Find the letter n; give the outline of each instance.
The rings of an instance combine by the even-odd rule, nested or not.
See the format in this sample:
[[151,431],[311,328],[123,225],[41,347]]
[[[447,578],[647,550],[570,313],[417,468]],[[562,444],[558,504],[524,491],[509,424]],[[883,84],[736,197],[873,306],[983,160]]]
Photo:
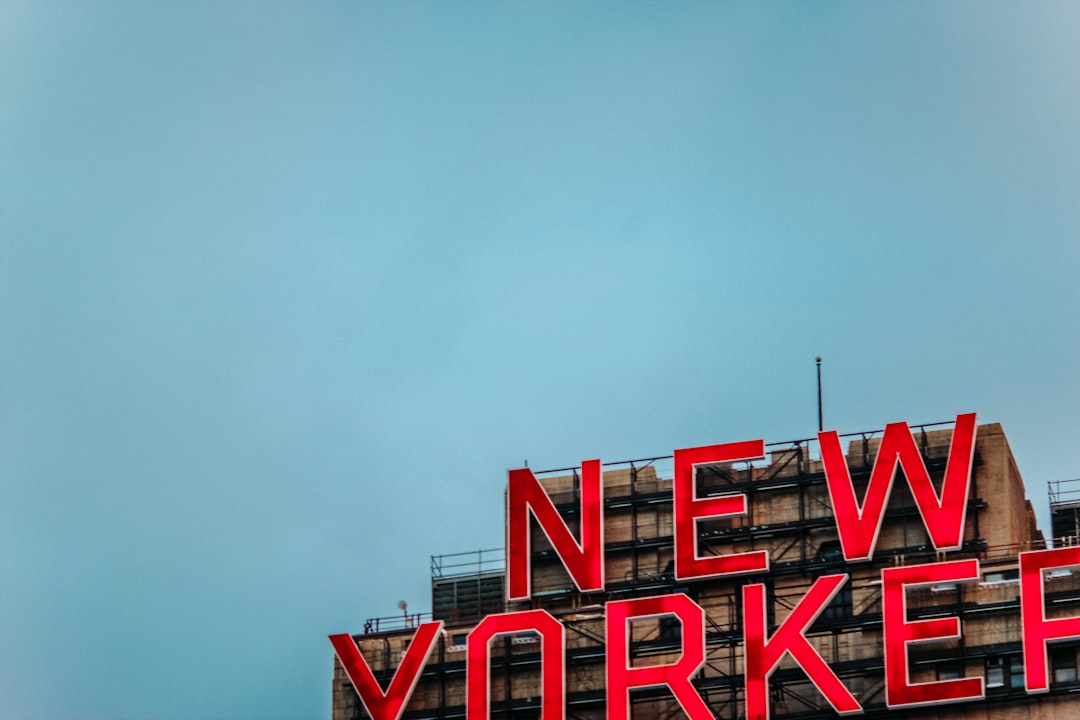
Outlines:
[[507,491],[507,590],[509,600],[523,600],[531,597],[531,539],[529,515],[534,517],[580,592],[602,591],[604,587],[603,560],[603,501],[601,464],[598,459],[582,462],[581,477],[580,531],[581,539],[580,545],[529,468],[510,470]]

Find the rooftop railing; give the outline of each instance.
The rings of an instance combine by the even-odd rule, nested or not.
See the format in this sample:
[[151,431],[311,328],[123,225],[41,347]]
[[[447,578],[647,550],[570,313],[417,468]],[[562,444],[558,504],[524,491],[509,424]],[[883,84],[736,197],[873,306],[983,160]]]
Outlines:
[[[771,455],[800,449],[804,450],[806,459],[820,460],[817,437],[766,443],[766,456],[760,460],[742,461],[733,464],[739,466],[765,467],[772,463]],[[626,469],[639,471],[651,467],[658,478],[670,480],[674,475],[674,463],[673,454],[622,461],[615,461],[602,463],[605,472],[613,470]],[[925,451],[928,444],[927,433],[953,426],[956,421],[950,420],[908,426],[920,448]],[[838,434],[842,440],[866,442],[882,436],[885,429],[845,433]],[[537,477],[556,475],[577,475],[580,471],[580,465],[545,470],[533,471]],[[1077,489],[1077,499],[1080,500],[1080,485]]]
[[504,571],[504,548],[495,548],[459,553],[435,555],[431,556],[431,576],[432,580],[496,573]]
[[1080,478],[1068,480],[1054,481],[1048,482],[1048,493],[1051,506],[1076,503],[1080,503]]
[[428,613],[405,613],[398,615],[376,618],[370,618],[365,621],[363,628],[363,634],[368,634],[384,632],[390,632],[415,628],[424,622],[431,620],[433,614]]

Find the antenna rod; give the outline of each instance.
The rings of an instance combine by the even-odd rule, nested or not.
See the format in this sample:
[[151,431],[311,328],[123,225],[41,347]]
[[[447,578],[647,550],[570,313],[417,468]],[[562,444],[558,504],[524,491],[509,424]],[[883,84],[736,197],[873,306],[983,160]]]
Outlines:
[[818,413],[818,424],[819,432],[823,431],[822,393],[821,374],[821,366],[822,360],[821,356],[816,356],[817,376],[817,391]]

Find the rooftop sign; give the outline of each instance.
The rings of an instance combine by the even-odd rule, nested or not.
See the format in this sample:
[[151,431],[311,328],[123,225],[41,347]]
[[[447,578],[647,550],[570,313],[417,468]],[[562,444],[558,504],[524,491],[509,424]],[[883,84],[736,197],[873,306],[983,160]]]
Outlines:
[[[975,446],[976,415],[964,413],[956,418],[940,493],[935,487],[907,423],[890,423],[884,431],[862,501],[858,499],[837,432],[818,433],[823,468],[844,560],[851,565],[872,562],[897,470],[901,469],[933,547],[942,553],[962,548]],[[636,688],[667,686],[690,720],[713,720],[713,713],[691,682],[705,664],[705,611],[684,593],[610,601],[605,606],[607,720],[630,720],[629,692]],[[510,470],[506,498],[507,595],[511,602],[531,599],[531,522],[539,526],[577,588],[584,593],[604,591],[604,501],[600,460],[582,462],[578,536],[571,531],[530,469]],[[960,639],[962,626],[956,615],[911,621],[905,604],[908,589],[950,583],[970,583],[981,578],[978,559],[943,560],[939,562],[881,569],[882,625],[886,704],[890,710],[984,699],[984,677],[976,676],[915,683],[910,679],[908,650],[911,645]],[[861,714],[862,706],[805,636],[808,629],[851,578],[849,572],[819,576],[784,621],[769,634],[766,585],[750,582],[741,587],[746,719],[769,720],[769,678],[785,655],[790,655],[839,715]],[[698,498],[694,479],[698,466],[762,459],[766,451],[763,439],[675,450],[673,500],[675,577],[684,582],[767,573],[770,555],[764,550],[703,557],[697,551],[698,521],[747,513],[747,499],[742,493]],[[549,611],[537,609],[488,615],[467,635],[466,720],[487,720],[490,714],[490,646],[495,636],[532,630],[540,636],[542,684],[541,720],[566,720],[565,629]],[[1080,638],[1080,617],[1046,618],[1044,571],[1080,565],[1080,546],[1019,553],[1022,640],[1026,691],[1033,695],[1049,691],[1048,643]],[[331,643],[372,720],[399,720],[444,627],[440,621],[420,624],[388,688],[381,688],[351,635],[331,635]],[[630,621],[658,616],[675,617],[681,625],[681,650],[675,662],[642,666],[630,662]]]

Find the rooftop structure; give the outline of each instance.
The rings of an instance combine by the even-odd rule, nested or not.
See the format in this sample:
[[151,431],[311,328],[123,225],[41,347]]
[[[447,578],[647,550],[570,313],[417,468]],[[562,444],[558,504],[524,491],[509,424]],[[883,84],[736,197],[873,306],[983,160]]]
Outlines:
[[[697,465],[694,483],[697,498],[744,494],[747,513],[696,522],[696,553],[704,557],[765,550],[771,560],[767,573],[677,581],[673,519],[673,462],[671,456],[608,464],[603,467],[604,590],[581,593],[540,528],[533,524],[531,542],[531,592],[528,600],[508,601],[502,550],[432,557],[432,613],[368,621],[354,640],[383,688],[388,685],[419,623],[439,619],[446,625],[403,713],[403,720],[454,720],[466,717],[466,655],[468,634],[485,615],[544,608],[565,627],[566,717],[576,720],[603,720],[607,713],[605,607],[610,601],[683,593],[705,611],[705,664],[692,684],[715,718],[746,718],[743,586],[760,583],[766,590],[769,629],[781,625],[819,577],[841,573],[850,577],[805,633],[813,648],[860,703],[866,718],[990,718],[1054,718],[1080,717],[1079,639],[1052,644],[1050,691],[1036,696],[1025,690],[1020,614],[1019,553],[1047,548],[1001,426],[992,424],[978,426],[962,538],[958,550],[936,551],[908,484],[898,469],[871,561],[846,562],[816,438],[769,444],[766,460]],[[886,705],[883,633],[882,570],[964,559],[979,560],[977,582],[924,584],[906,591],[906,616],[909,621],[956,616],[962,631],[956,639],[909,645],[907,652],[911,683],[982,677],[985,699],[943,707],[897,710]],[[541,708],[540,636],[527,631],[496,637],[490,653],[490,717],[508,720],[538,720]],[[801,667],[786,656],[768,679],[770,716],[775,720],[814,720],[838,716]],[[675,617],[661,616],[630,621],[629,665],[653,665],[676,661],[683,647],[682,627]],[[535,474],[572,532],[579,533],[582,475],[580,467]],[[941,492],[953,431],[950,423],[911,427],[911,434],[937,493]],[[865,493],[883,433],[875,431],[843,436],[852,484],[860,497]],[[1054,543],[1075,544],[1080,531],[1080,485],[1051,488]],[[1047,617],[1080,615],[1080,578],[1066,569],[1045,574]],[[635,720],[669,720],[686,714],[666,686],[631,691],[631,717]],[[369,717],[339,660],[334,661],[332,720],[363,720]]]

